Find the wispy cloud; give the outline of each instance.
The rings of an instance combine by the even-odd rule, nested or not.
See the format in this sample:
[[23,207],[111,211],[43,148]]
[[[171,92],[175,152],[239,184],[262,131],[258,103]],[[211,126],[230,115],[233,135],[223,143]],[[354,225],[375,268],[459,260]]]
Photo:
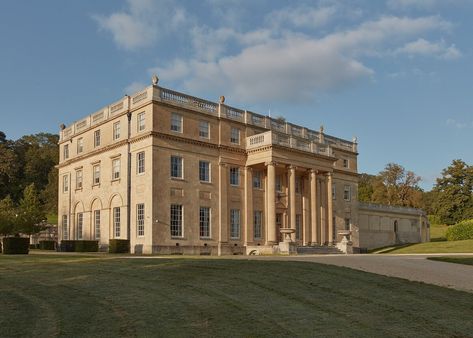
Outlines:
[[448,46],[443,40],[439,42],[430,42],[420,37],[418,40],[407,43],[403,46],[399,48],[395,51],[395,54],[405,54],[411,57],[419,55],[420,56],[431,56],[447,60],[452,60],[460,58],[462,54],[455,46],[454,44]]
[[473,128],[473,121],[469,122],[458,121],[454,119],[450,118],[448,120],[447,118],[446,125],[452,127],[459,129],[472,128]]

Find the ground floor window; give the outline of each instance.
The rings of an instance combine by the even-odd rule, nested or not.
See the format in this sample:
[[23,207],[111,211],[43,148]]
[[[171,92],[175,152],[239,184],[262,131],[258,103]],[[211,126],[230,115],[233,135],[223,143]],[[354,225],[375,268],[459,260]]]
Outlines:
[[144,225],[145,221],[144,210],[144,204],[142,203],[138,204],[137,205],[137,236],[144,236]]
[[210,238],[210,208],[206,207],[200,207],[199,220],[199,233],[201,238]]
[[182,237],[183,235],[183,224],[182,205],[172,204],[171,203],[170,212],[170,225],[171,237]]
[[261,239],[262,235],[262,211],[254,211],[254,239]]
[[63,215],[62,218],[62,239],[64,240],[68,240],[68,217],[67,215]]
[[77,238],[78,240],[82,240],[83,236],[83,213],[78,213],[77,216]]
[[116,207],[114,208],[113,209],[113,216],[114,232],[115,238],[119,238],[121,234],[121,212],[120,207]]
[[230,212],[230,235],[231,239],[239,239],[240,237],[240,210],[238,209],[231,209]]
[[351,224],[350,218],[345,218],[345,230],[350,230],[350,222]]
[[100,231],[101,217],[100,210],[94,210],[94,219],[95,237],[96,239],[100,239]]

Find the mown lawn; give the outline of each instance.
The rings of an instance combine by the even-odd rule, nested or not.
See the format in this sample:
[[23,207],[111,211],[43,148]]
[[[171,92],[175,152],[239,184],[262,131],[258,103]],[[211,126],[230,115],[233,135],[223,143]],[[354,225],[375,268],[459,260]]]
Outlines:
[[473,253],[473,240],[463,240],[461,241],[448,241],[430,242],[406,245],[399,247],[384,248],[378,251],[373,251],[376,253],[404,254],[423,253]]
[[453,263],[468,265],[473,265],[473,257],[428,257],[429,260],[441,261]]
[[339,267],[303,262],[285,262],[209,259],[114,258],[110,256],[29,255],[25,256],[0,256],[0,324],[1,336],[42,337],[102,337],[211,336],[230,337],[234,336],[257,337],[299,336],[346,337],[428,337],[471,336],[473,331],[473,294]]
[[430,237],[431,241],[446,241],[446,232],[448,228],[448,226],[443,224],[431,224],[430,229]]

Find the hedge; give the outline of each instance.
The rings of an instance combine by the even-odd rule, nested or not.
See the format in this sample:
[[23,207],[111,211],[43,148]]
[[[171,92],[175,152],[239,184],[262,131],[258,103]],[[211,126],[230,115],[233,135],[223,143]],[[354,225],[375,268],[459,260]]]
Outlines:
[[15,237],[4,237],[2,243],[3,241],[3,254],[28,254],[29,252],[29,246],[30,240],[29,238]]
[[97,252],[98,250],[98,241],[96,240],[76,240],[75,243],[75,252]]
[[463,240],[473,239],[473,219],[469,220],[466,220],[449,227],[446,233],[446,237],[448,241]]
[[74,240],[62,240],[60,243],[60,244],[59,248],[61,252],[74,252],[75,250],[75,245],[76,241]]
[[39,249],[44,250],[55,250],[56,248],[56,242],[53,240],[41,240],[43,241],[39,241]]
[[129,253],[130,251],[130,242],[129,240],[119,239],[110,239],[109,242],[109,253]]

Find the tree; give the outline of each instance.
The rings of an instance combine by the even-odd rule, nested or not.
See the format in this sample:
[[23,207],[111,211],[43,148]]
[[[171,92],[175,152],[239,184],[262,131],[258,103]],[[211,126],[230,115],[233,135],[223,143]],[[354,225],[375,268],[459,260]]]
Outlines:
[[8,196],[0,201],[0,235],[4,235],[3,236],[11,234],[14,230],[15,226],[16,211],[12,199]]
[[437,194],[437,198],[434,204],[436,213],[439,217],[441,222],[450,225],[457,223],[462,220],[473,218],[473,198],[472,194],[473,188],[473,166],[468,165],[463,161],[459,159],[452,161],[451,165],[442,171],[442,177],[438,178],[433,190]]
[[388,163],[384,170],[374,177],[366,177],[362,178],[362,196],[363,200],[369,199],[368,201],[382,204],[412,207],[422,207],[422,191],[418,185],[421,179],[421,178],[411,171],[407,171],[403,166],[393,163]]
[[15,229],[15,233],[30,234],[36,233],[42,230],[40,225],[46,217],[44,210],[39,197],[39,194],[36,189],[34,183],[32,183],[26,187],[23,193],[23,197],[20,201],[18,208],[18,216],[16,222]]
[[370,202],[372,201],[373,189],[373,184],[376,178],[376,176],[364,173],[363,173],[359,175],[358,190],[358,200],[362,202]]

